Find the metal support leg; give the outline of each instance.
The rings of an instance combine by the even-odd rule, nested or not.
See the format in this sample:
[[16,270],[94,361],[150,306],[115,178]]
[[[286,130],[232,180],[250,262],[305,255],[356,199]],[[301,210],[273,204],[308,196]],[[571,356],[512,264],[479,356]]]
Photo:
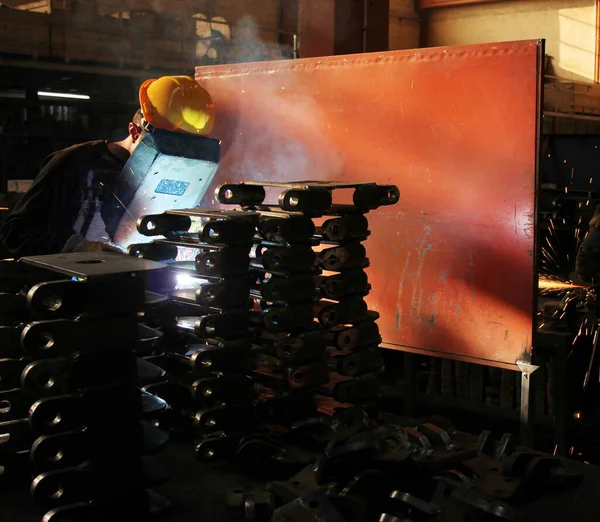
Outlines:
[[521,389],[520,412],[520,443],[525,446],[531,447],[533,443],[533,411],[531,397],[531,379],[532,375],[539,367],[524,361],[517,361],[517,365],[521,371]]

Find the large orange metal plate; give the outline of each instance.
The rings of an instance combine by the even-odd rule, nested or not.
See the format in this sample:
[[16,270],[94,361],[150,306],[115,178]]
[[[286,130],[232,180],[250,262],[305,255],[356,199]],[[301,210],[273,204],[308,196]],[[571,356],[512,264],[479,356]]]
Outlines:
[[[540,58],[543,53],[543,41],[522,42],[391,52],[288,61],[196,68],[196,79],[213,94],[218,117],[213,135],[222,141],[222,161],[213,185],[244,180],[290,181],[299,179],[370,181],[397,184],[401,192],[400,204],[369,213],[372,235],[366,244],[371,262],[369,277],[374,289],[368,299],[370,306],[381,314],[380,326],[386,346],[497,365],[511,365],[531,348],[535,269],[534,226],[539,117]],[[215,206],[211,191],[201,203]]]

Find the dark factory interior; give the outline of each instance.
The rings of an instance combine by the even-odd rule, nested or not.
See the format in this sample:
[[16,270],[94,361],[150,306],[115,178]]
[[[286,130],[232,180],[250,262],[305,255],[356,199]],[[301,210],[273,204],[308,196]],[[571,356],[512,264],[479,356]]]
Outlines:
[[0,522],[491,522],[600,520],[600,244],[600,0],[59,0],[0,0]]

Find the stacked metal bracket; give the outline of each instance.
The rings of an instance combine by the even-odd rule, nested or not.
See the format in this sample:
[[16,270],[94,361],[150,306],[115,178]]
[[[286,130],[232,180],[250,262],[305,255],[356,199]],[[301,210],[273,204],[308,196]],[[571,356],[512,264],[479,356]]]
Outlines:
[[[188,209],[141,217],[137,225],[139,233],[152,237],[163,236],[150,243],[129,246],[129,255],[170,262],[176,287],[170,291],[171,307],[169,316],[163,318],[162,327],[169,341],[164,353],[149,360],[167,370],[168,383],[150,385],[144,388],[163,397],[179,414],[178,432],[197,441],[196,450],[199,460],[215,460],[231,450],[254,423],[252,380],[249,375],[249,255],[256,224],[254,214],[213,210]],[[195,252],[194,261],[175,261],[180,251]]]
[[153,418],[167,406],[161,400],[146,394],[143,398],[137,385],[137,367],[134,353],[138,345],[138,314],[145,306],[145,275],[165,273],[165,266],[115,255],[85,253],[24,258],[17,262],[3,261],[0,267],[1,338],[0,355],[0,467],[4,470],[0,480],[3,486],[31,483],[31,493],[37,504],[47,511],[43,522],[70,520],[106,520],[117,509],[132,519],[142,519],[168,501],[147,490],[165,480],[166,476],[147,455],[163,449],[169,437],[143,420],[143,403],[149,416]]
[[[322,183],[318,182],[274,183],[246,183],[220,186],[216,191],[216,198],[221,204],[240,205],[243,210],[259,214],[258,227],[251,263],[252,279],[256,282],[252,292],[255,302],[253,317],[256,335],[255,381],[263,387],[259,408],[264,420],[282,422],[287,417],[291,423],[311,416],[311,408],[316,405],[312,397],[317,394],[316,407],[331,411],[331,402],[358,404],[365,406],[378,398],[378,373],[382,364],[378,346],[381,340],[376,322],[379,314],[369,310],[364,298],[371,290],[365,270],[370,265],[363,243],[370,235],[366,213],[383,205],[393,205],[399,201],[399,190],[394,186],[380,186],[373,183]],[[352,204],[334,204],[332,193],[339,189],[352,190]],[[266,188],[281,190],[277,205],[265,205]]]

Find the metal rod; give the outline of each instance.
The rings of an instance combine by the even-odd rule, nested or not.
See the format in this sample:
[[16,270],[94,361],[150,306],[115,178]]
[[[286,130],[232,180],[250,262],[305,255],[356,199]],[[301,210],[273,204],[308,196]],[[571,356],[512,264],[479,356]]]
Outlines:
[[544,111],[544,116],[568,119],[574,119],[587,121],[591,121],[600,123],[600,115],[596,116],[591,116],[572,113],[564,113],[549,111]]

